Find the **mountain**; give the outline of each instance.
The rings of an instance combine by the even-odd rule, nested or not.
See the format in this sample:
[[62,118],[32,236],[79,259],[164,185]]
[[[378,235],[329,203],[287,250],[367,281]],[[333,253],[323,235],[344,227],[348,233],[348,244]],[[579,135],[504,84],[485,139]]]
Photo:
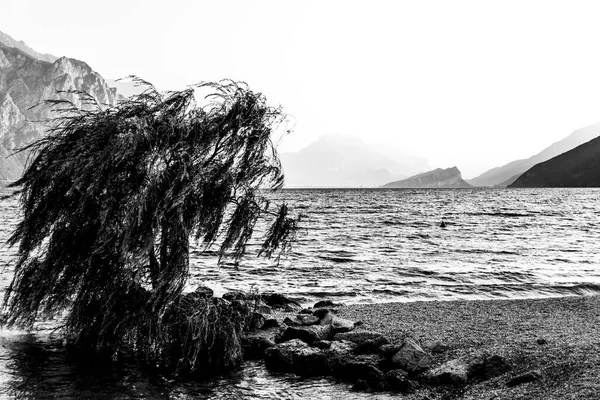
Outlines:
[[280,157],[284,170],[287,187],[376,187],[395,179],[400,179],[409,175],[405,172],[407,168],[399,163],[375,151],[367,144],[357,137],[346,135],[323,135],[316,141],[297,152],[280,153]]
[[548,160],[556,156],[572,149],[596,137],[600,136],[600,122],[575,131],[564,139],[554,143],[537,154],[527,159],[514,161],[501,167],[494,168],[486,172],[475,178],[467,181],[474,186],[501,186],[508,181],[508,184],[513,179],[537,164]]
[[48,62],[52,62],[57,61],[58,57],[48,54],[42,54],[37,52],[29,47],[26,43],[22,41],[18,41],[14,39],[10,36],[0,31],[0,44],[4,44],[5,46],[10,47],[16,48],[20,50],[26,54],[31,56],[39,60]]
[[388,183],[382,186],[385,188],[468,188],[473,187],[463,180],[460,172],[456,166],[451,168],[445,169],[438,168],[428,172],[413,176],[407,179]]
[[47,99],[68,99],[80,107],[86,107],[76,95],[69,93],[56,93],[60,91],[84,91],[90,94],[101,104],[114,105],[117,100],[117,90],[110,88],[102,77],[83,61],[62,57],[50,62],[39,59],[16,47],[10,47],[0,41],[0,180],[13,180],[19,178],[27,159],[27,153],[12,154],[17,150],[43,136],[50,126],[46,121],[56,116],[48,105],[38,105]]
[[524,173],[509,187],[513,188],[534,187],[600,187],[600,136],[571,150],[557,156],[549,160],[536,165]]

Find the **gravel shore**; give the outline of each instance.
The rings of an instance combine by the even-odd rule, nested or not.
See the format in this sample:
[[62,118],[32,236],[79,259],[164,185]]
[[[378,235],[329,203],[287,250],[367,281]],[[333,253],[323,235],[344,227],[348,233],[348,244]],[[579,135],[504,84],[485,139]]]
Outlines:
[[[426,387],[411,395],[403,395],[407,399],[600,399],[600,296],[586,296],[539,299],[462,301],[444,301],[358,305],[344,306],[337,315],[364,323],[364,328],[384,333],[394,344],[410,336],[425,348],[438,341],[448,349],[434,356],[435,362],[434,367],[455,358],[479,352],[485,352],[505,356],[512,366],[511,371],[492,379],[459,387]],[[538,370],[543,374],[539,380],[512,387],[507,387],[507,381],[516,376],[532,370]]]

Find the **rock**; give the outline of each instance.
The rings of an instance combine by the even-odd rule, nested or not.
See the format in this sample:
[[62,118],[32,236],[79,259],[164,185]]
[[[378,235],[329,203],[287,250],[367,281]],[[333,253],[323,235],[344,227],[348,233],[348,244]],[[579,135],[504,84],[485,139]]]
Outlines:
[[256,311],[263,314],[271,314],[272,312],[272,308],[267,305],[263,304],[259,304]]
[[306,308],[301,310],[300,309],[299,314],[312,314],[314,310]]
[[[246,301],[237,299],[236,300],[232,300],[231,303],[234,309],[244,314],[250,312],[250,309]],[[222,299],[226,301],[228,300],[226,299]]]
[[401,369],[395,369],[389,371],[385,373],[385,377],[388,388],[391,390],[406,394],[410,393],[414,393],[418,387],[417,383],[409,379],[407,372]]
[[378,347],[389,342],[385,336],[380,333],[371,331],[352,331],[350,332],[335,333],[334,340],[347,340],[352,342],[358,345],[368,342],[369,344],[374,343],[378,343]]
[[352,387],[352,390],[357,391],[365,392],[367,391],[371,391],[371,389],[367,381],[362,379],[358,379],[354,384]]
[[446,352],[449,348],[448,346],[438,341],[434,341],[434,342],[429,343],[426,347],[430,352],[436,354],[440,354]]
[[202,285],[197,287],[193,293],[198,297],[201,298],[209,298],[213,297],[214,293],[214,291],[207,287]]
[[282,309],[286,311],[295,311],[303,308],[298,303],[283,295],[278,293],[269,293],[267,294],[263,294],[262,297],[263,301],[268,305],[273,308],[277,308]]
[[538,345],[543,345],[547,344],[547,340],[543,338],[537,338],[536,342],[537,342]]
[[272,328],[276,328],[280,327],[280,323],[274,318],[267,318],[264,322],[262,329],[264,330]]
[[327,340],[318,340],[311,345],[314,347],[316,347],[323,350],[326,350],[331,348],[332,342]]
[[283,321],[284,324],[288,326],[299,326],[300,324],[301,323],[297,320],[294,320],[288,317],[286,317]]
[[246,359],[263,358],[264,352],[267,348],[275,346],[275,342],[270,339],[263,336],[249,336],[245,337],[242,337],[241,341],[244,357]]
[[357,355],[358,354],[379,353],[379,350],[382,345],[381,343],[382,342],[377,339],[369,339],[364,341],[357,345],[354,351]]
[[325,318],[328,314],[332,314],[330,315],[333,316],[333,313],[328,309],[321,308],[313,310],[312,314],[316,316],[321,319]]
[[319,318],[313,315],[301,314],[300,314],[296,317],[299,322],[299,324],[303,326],[314,325],[319,324],[320,320]]
[[232,302],[236,300],[247,300],[249,296],[247,293],[240,291],[230,291],[224,294],[223,294],[222,298]]
[[468,366],[464,360],[458,359],[449,361],[434,369],[427,372],[425,380],[431,384],[436,385],[457,385],[466,384],[468,380]]
[[448,384],[463,384],[469,382],[486,380],[501,375],[511,369],[510,366],[502,356],[494,355],[481,354],[452,360],[430,371],[426,375],[426,380],[430,383],[435,385]]
[[507,382],[507,386],[511,387],[519,385],[525,383],[534,381],[539,379],[543,376],[542,375],[541,371],[537,370],[533,370],[525,373],[521,375],[514,377]]
[[266,320],[265,316],[259,313],[255,312],[254,312],[250,315],[249,320],[249,325],[250,329],[255,330],[262,329],[264,326]]
[[337,378],[347,381],[358,383],[359,380],[363,380],[365,384],[360,384],[361,390],[368,390],[379,391],[387,389],[387,385],[384,374],[371,360],[352,359],[348,360],[344,360],[334,365],[332,371]]
[[380,346],[379,347],[379,352],[383,357],[387,359],[391,359],[402,347],[402,345],[389,344],[385,344]]
[[327,365],[323,351],[317,348],[311,347],[301,340],[294,339],[276,345],[265,350],[265,365],[269,370],[281,372],[291,372],[303,376],[314,376],[327,375],[330,371]]
[[331,327],[329,326],[311,325],[313,326],[306,326],[288,327],[274,340],[279,343],[295,339],[298,339],[309,344],[313,343],[320,340],[326,340],[330,338],[331,334]]
[[491,355],[483,354],[472,358],[469,363],[469,368],[468,373],[469,381],[481,381],[490,379],[508,372],[511,368],[505,358],[499,355]]
[[330,300],[321,300],[314,304],[313,308],[323,308],[333,307],[337,306]]
[[423,350],[413,339],[405,339],[401,348],[392,358],[391,362],[396,367],[412,373],[418,373],[429,369],[432,363],[432,358],[426,353]]
[[320,309],[315,311],[314,316],[320,318],[320,324],[325,325],[329,324],[333,327],[334,333],[339,333],[348,332],[354,329],[355,325],[353,321],[339,317],[338,317],[328,310],[324,309]]
[[330,342],[330,345],[326,354],[331,365],[342,361],[350,357],[354,358],[353,354],[352,354],[356,346],[353,342],[343,340],[341,341],[334,341]]

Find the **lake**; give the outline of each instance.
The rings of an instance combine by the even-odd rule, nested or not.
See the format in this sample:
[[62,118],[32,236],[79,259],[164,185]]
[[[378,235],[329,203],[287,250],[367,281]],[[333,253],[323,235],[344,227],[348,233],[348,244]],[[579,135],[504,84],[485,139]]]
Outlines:
[[[283,292],[307,305],[324,298],[346,303],[430,300],[517,298],[596,294],[600,292],[600,246],[596,245],[600,234],[600,189],[469,189],[451,190],[363,189],[298,189],[269,194],[275,200],[288,202],[293,211],[303,213],[302,228],[291,252],[277,261],[257,258],[258,238],[249,244],[247,256],[238,263],[226,262],[217,266],[214,250],[193,244],[189,290],[200,284],[207,284],[219,294],[234,289]],[[69,359],[58,334],[51,332],[52,324],[45,324],[36,333],[0,330],[0,396],[26,398],[271,398],[277,394],[282,398],[388,398],[386,394],[372,395],[348,392],[349,385],[322,379],[301,380],[288,375],[269,374],[259,362],[247,363],[239,370],[225,377],[204,382],[176,382],[133,365],[99,365]],[[0,203],[0,240],[4,242],[18,221],[19,209],[16,201],[5,200]],[[0,289],[2,293],[11,280],[15,250],[3,246],[0,251],[3,268],[0,274]]]

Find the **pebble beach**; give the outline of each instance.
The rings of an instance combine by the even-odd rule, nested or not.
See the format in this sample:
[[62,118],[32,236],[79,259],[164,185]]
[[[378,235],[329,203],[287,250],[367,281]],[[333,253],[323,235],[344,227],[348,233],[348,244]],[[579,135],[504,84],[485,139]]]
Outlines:
[[[600,399],[600,296],[583,296],[537,299],[511,300],[439,301],[404,303],[386,303],[363,305],[351,305],[340,308],[338,312],[339,316],[364,323],[364,328],[380,332],[389,338],[391,343],[400,343],[406,338],[412,338],[425,349],[437,346],[441,351],[432,352],[434,367],[454,359],[482,353],[502,355],[511,365],[510,371],[488,380],[456,386],[447,385],[437,386],[424,385],[414,393],[402,395],[409,399]],[[533,381],[509,387],[507,381],[531,371],[535,371],[541,375]]]

